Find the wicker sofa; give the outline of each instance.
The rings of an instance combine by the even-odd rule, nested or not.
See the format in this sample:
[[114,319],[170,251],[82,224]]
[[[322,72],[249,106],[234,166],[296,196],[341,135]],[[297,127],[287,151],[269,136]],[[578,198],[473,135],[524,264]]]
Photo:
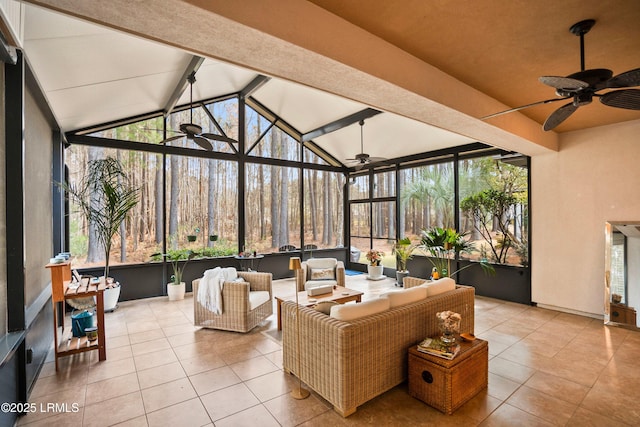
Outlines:
[[[283,302],[283,366],[286,371],[300,377],[305,384],[334,405],[334,410],[345,417],[355,412],[357,407],[408,379],[408,348],[426,337],[439,333],[435,314],[440,311],[451,310],[462,314],[461,332],[474,332],[474,287],[456,285],[455,289],[415,302],[351,321],[341,321],[320,312],[312,308],[300,307],[300,373],[296,356],[296,343],[295,302]],[[410,288],[424,283],[424,279],[408,277],[404,279],[405,288]]]
[[[216,314],[202,306],[197,300],[198,290],[200,279],[192,281],[194,300],[194,326],[240,332],[247,332],[254,328],[273,313],[272,290],[272,274],[261,272],[237,272],[238,277],[241,277],[245,281],[225,281],[222,289],[223,309],[221,314]],[[267,291],[269,295],[268,300],[251,309],[250,294],[254,291]]]

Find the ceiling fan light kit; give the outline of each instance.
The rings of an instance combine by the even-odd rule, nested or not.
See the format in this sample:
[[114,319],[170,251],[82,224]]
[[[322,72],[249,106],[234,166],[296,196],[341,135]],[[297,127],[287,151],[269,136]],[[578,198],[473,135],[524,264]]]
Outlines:
[[579,22],[571,26],[569,30],[572,34],[580,37],[580,49],[581,71],[569,75],[565,77],[555,76],[543,76],[539,78],[540,82],[555,89],[557,98],[536,102],[489,115],[480,119],[484,120],[504,114],[543,104],[565,100],[572,101],[557,109],[548,117],[543,125],[545,131],[552,130],[573,114],[578,108],[590,104],[595,96],[600,98],[600,102],[607,106],[635,110],[640,110],[640,89],[623,89],[602,93],[596,93],[602,90],[609,89],[627,88],[640,86],[640,67],[614,76],[612,71],[608,69],[585,69],[584,35],[588,33],[595,24],[596,20],[588,19]]

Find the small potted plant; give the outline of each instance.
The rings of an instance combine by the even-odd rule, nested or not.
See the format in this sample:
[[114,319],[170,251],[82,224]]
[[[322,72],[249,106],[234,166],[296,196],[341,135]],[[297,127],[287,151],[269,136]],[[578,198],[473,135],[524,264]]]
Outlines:
[[384,278],[383,271],[383,267],[384,266],[380,265],[384,252],[380,251],[376,249],[371,249],[366,253],[366,258],[369,262],[368,269],[368,279],[373,280],[379,280]]
[[213,235],[209,235],[209,240],[212,242],[216,242],[218,239],[218,235],[214,234]]
[[[167,285],[167,294],[170,301],[180,300],[184,299],[185,291],[185,283],[182,279],[183,273],[189,260],[193,259],[196,254],[190,250],[188,251],[177,251],[170,254],[166,254],[167,259],[171,262],[173,273],[171,276],[170,281]],[[182,265],[179,263],[184,260]]]
[[194,234],[187,235],[187,241],[190,242],[195,242],[197,239],[197,234],[198,234],[200,230],[199,228],[195,228],[194,230]]
[[416,246],[412,244],[409,238],[405,237],[396,241],[394,245],[391,253],[396,255],[397,268],[396,270],[397,286],[403,286],[403,279],[409,275],[409,272],[407,268],[407,262],[412,258],[414,250],[416,249]]

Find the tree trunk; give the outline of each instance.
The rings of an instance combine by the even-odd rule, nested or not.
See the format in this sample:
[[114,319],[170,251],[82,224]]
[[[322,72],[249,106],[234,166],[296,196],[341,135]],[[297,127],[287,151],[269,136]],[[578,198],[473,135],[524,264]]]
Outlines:
[[[91,221],[88,224],[88,239],[87,256],[86,263],[93,263],[100,262],[105,260],[105,254],[104,247],[100,244],[95,225]],[[88,149],[88,162],[95,160],[104,159],[104,148],[89,146]],[[94,197],[90,200],[95,207],[98,202]]]
[[162,208],[163,208],[163,184],[162,180],[163,160],[162,162],[163,156],[158,153],[155,157],[156,164],[155,185],[155,242],[159,245],[162,241],[164,232]]
[[[208,181],[207,204],[208,219],[207,223],[207,227],[209,235],[218,234],[216,227],[216,216],[217,212],[215,204],[215,198],[216,192],[218,171],[216,169],[216,159],[208,159]],[[214,242],[207,238],[208,246],[213,248]]]
[[[126,235],[127,237],[126,228],[126,221],[122,221],[119,227],[120,241],[120,261],[125,263],[126,259]],[[117,150],[116,155],[116,159],[121,163],[121,150]],[[120,175],[118,176],[117,181],[120,186],[122,182]]]
[[259,223],[260,231],[260,242],[266,239],[265,214],[265,202],[264,179],[264,165],[260,164],[258,167],[258,217],[261,219]]
[[[388,230],[388,241],[395,241],[395,203],[391,202],[387,202],[387,206]],[[393,179],[387,179],[387,195],[395,194],[394,181]]]
[[[318,171],[314,170],[310,170],[306,171],[311,175],[310,177],[309,194],[311,210],[310,215],[312,236],[312,240],[315,244],[318,238],[317,225],[317,204],[316,195],[317,177]],[[325,179],[328,179],[328,173],[322,173],[325,175]]]
[[322,207],[323,206],[322,212],[323,218],[322,243],[324,245],[330,245],[329,234],[329,229],[331,221],[330,219],[331,217],[329,196],[330,190],[329,180],[325,175],[323,178]]
[[[279,241],[280,232],[279,207],[278,199],[279,199],[277,180],[279,169],[277,166],[270,166],[270,173],[271,197],[271,220],[272,232],[271,236],[272,240],[272,248],[279,248],[281,245]],[[273,132],[271,135],[271,153],[272,157],[276,157],[277,151],[275,142],[273,139]]]
[[170,172],[171,176],[170,181],[170,194],[169,217],[169,241],[172,249],[177,249],[178,245],[178,211],[179,207],[178,205],[180,186],[180,158],[176,155],[172,155],[170,161]]
[[[279,216],[280,221],[279,234],[279,246],[285,245],[289,245],[289,218],[288,214],[289,190],[289,168],[284,167],[280,167],[280,187],[281,185]],[[287,145],[283,143],[281,133],[277,131],[278,138],[278,142],[282,149],[283,158],[287,158]]]

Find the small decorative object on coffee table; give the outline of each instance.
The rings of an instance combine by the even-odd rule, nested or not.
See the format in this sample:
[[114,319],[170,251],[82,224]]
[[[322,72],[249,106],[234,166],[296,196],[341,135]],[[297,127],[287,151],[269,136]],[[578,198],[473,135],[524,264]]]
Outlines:
[[441,340],[443,344],[448,345],[454,345],[456,340],[456,335],[459,334],[461,318],[460,314],[450,311],[443,311],[436,314],[439,322],[439,326],[442,333]]

